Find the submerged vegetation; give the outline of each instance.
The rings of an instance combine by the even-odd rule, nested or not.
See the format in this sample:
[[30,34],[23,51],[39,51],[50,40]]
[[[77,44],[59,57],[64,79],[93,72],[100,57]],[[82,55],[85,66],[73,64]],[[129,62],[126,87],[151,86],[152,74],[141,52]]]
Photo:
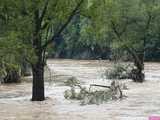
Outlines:
[[133,68],[134,70],[134,66],[130,64],[127,64],[115,63],[111,69],[105,71],[105,77],[108,79],[132,79],[131,75],[132,77],[131,73],[132,75],[132,72]]
[[[92,104],[101,104],[110,100],[116,100],[121,99],[126,96],[124,96],[122,91],[122,87],[118,82],[114,81],[112,82],[110,86],[101,85],[91,84],[88,88],[80,84],[80,82],[74,77],[69,78],[66,82],[66,85],[70,87],[70,89],[69,89],[64,92],[64,96],[66,99],[79,100],[80,100],[81,105]],[[104,89],[94,89],[94,87],[99,87]]]

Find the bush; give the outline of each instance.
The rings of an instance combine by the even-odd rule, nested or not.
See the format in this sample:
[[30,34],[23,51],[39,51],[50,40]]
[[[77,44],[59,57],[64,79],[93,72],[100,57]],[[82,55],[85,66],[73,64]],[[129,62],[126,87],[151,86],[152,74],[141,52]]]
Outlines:
[[0,73],[0,82],[3,83],[19,83],[21,79],[19,69],[20,68],[16,65],[12,64],[8,64],[2,65],[1,63],[1,67],[0,68],[1,68]]
[[114,65],[112,69],[108,70],[105,71],[105,77],[108,79],[130,79],[131,77],[131,72],[133,68],[133,66],[129,64],[127,65],[125,65],[117,63],[117,64]]

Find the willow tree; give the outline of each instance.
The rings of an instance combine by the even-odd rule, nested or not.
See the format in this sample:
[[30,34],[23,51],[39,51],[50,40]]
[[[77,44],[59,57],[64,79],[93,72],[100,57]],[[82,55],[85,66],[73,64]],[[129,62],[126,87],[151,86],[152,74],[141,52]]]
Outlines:
[[[144,61],[146,48],[146,44],[150,41],[149,36],[152,36],[153,26],[153,25],[156,21],[155,17],[159,16],[158,12],[160,7],[160,1],[158,0],[157,1],[153,0],[148,1],[146,0],[125,0],[127,1],[121,0],[116,1],[114,0],[101,0],[101,2],[99,2],[95,0],[90,0],[92,1],[91,8],[95,9],[94,10],[94,13],[91,17],[94,22],[95,27],[93,29],[97,28],[97,32],[99,32],[103,36],[107,34],[111,34],[113,36],[109,39],[112,40],[112,48],[117,49],[124,50],[128,52],[132,57],[135,67],[136,67],[133,71],[132,77],[135,82],[143,82],[145,78],[144,75]],[[92,13],[93,11],[89,11]]]
[[18,39],[22,39],[23,43],[32,49],[32,56],[34,57],[26,57],[24,56],[26,60],[27,61],[31,64],[33,77],[32,100],[35,101],[41,101],[45,100],[44,83],[44,67],[46,63],[46,53],[48,45],[53,43],[56,38],[60,36],[71,21],[72,19],[77,13],[80,10],[84,0],[30,0],[26,1],[24,0],[2,0],[3,6],[10,14],[8,14],[9,19],[13,18],[11,22],[13,30],[12,28],[12,30],[19,34]]

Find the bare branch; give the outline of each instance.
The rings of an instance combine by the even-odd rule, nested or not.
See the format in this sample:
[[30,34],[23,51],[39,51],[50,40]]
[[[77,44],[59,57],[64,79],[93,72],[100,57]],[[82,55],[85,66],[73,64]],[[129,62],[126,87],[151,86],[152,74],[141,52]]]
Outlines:
[[91,84],[90,86],[94,86],[107,88],[111,89],[111,86],[99,85],[95,84]]

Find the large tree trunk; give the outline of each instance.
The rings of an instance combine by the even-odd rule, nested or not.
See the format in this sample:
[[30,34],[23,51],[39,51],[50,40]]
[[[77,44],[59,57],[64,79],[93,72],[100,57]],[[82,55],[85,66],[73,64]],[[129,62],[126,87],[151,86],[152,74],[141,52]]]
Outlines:
[[44,64],[41,56],[40,54],[38,61],[32,65],[33,82],[32,95],[32,101],[41,101],[45,100],[45,96],[44,81]]
[[[33,41],[33,46],[36,58],[36,59],[32,65],[33,82],[32,91],[32,101],[41,101],[45,100],[44,82],[44,67],[43,52],[44,52],[42,48],[42,38],[41,29],[42,25],[41,27],[42,20],[41,18],[39,9],[36,9],[34,12],[34,20],[35,24],[34,24]],[[35,4],[36,6],[36,3]]]
[[136,69],[133,69],[132,72],[132,78],[134,81],[135,82],[144,82],[145,78],[145,76],[143,72],[144,70],[144,53],[139,53],[141,54],[137,54],[137,58],[134,58],[134,64],[136,67]]

